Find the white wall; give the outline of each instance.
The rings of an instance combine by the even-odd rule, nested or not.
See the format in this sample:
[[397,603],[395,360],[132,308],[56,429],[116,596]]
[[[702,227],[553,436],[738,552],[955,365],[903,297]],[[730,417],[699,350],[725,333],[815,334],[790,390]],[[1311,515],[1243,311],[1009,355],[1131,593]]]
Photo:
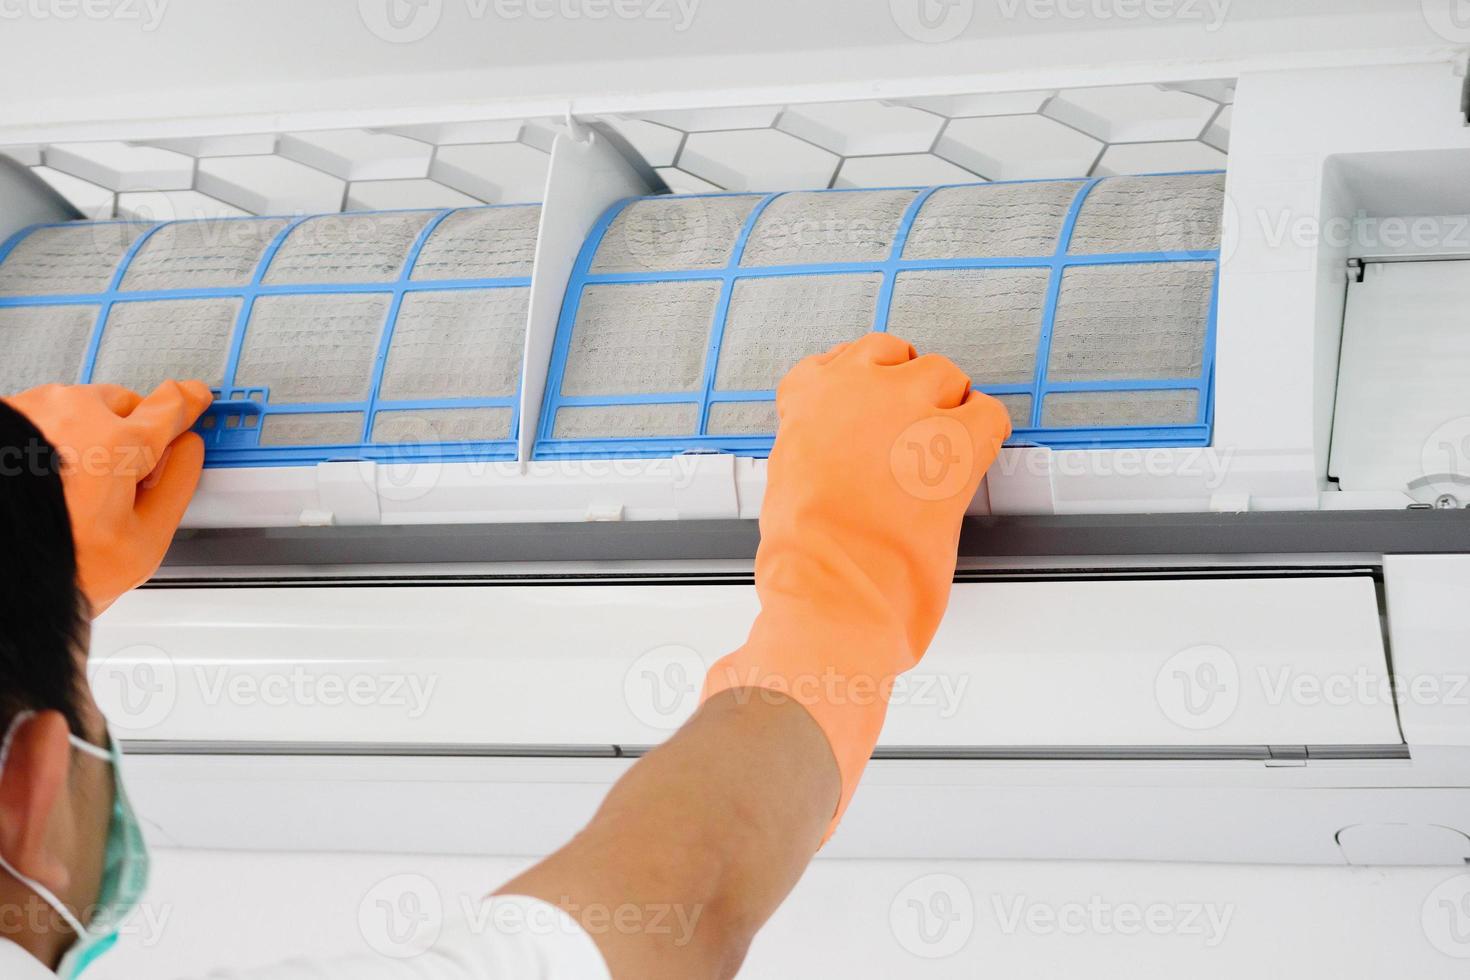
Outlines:
[[[1001,977],[1011,980],[1064,977],[1207,978],[1465,978],[1470,955],[1470,873],[1450,869],[1312,868],[1134,864],[818,861],[756,944],[741,976],[745,980],[839,977],[858,980]],[[376,899],[435,893],[454,917],[462,901],[472,903],[523,866],[519,861],[371,855],[297,856],[170,851],[159,853],[150,909],[166,922],[159,937],[132,936],[96,969],[96,980],[162,980],[219,967],[265,965],[293,955],[361,953],[384,941]],[[947,912],[951,925],[944,931],[936,914]],[[922,910],[928,933],[918,930]]]

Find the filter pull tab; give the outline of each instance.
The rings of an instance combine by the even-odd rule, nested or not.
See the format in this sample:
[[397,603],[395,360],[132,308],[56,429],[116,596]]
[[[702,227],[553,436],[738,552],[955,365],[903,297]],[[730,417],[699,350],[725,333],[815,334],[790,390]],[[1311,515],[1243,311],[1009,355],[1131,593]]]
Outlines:
[[195,424],[194,429],[204,440],[207,451],[221,449],[249,449],[258,447],[262,420],[269,397],[268,388],[213,390],[215,400]]

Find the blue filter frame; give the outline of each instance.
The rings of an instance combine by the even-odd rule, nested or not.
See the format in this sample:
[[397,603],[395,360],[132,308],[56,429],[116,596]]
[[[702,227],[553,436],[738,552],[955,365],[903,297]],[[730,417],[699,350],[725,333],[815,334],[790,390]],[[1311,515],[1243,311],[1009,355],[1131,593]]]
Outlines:
[[[653,457],[685,452],[725,452],[761,458],[769,454],[775,434],[717,435],[708,433],[711,406],[724,402],[773,402],[775,390],[722,391],[714,384],[735,283],[748,278],[856,273],[882,274],[873,330],[886,331],[896,282],[901,273],[923,270],[1038,268],[1050,271],[1032,380],[1024,383],[976,386],[993,395],[1030,395],[1030,424],[1016,426],[1008,445],[1041,445],[1057,448],[1181,447],[1210,445],[1213,415],[1213,377],[1219,271],[1219,246],[1202,250],[1078,253],[1071,251],[1073,232],[1090,193],[1108,178],[1075,178],[1068,180],[993,182],[974,186],[988,189],[1006,184],[1081,183],[1067,210],[1055,248],[1046,254],[940,259],[905,259],[903,255],[916,219],[935,192],[963,184],[892,189],[918,192],[904,212],[888,256],[883,260],[810,264],[741,266],[746,246],[766,210],[784,193],[679,195],[683,198],[759,197],[741,227],[728,261],[722,267],[658,272],[591,272],[595,259],[614,220],[639,197],[619,202],[602,215],[577,259],[560,316],[535,454],[540,459],[595,457]],[[1063,278],[1068,269],[1107,264],[1212,263],[1213,269],[1200,372],[1190,377],[1078,381],[1052,380],[1048,375],[1048,361]],[[700,280],[721,284],[704,358],[702,382],[694,391],[606,395],[567,395],[562,391],[580,306],[586,288],[606,284],[694,282]],[[1048,428],[1042,421],[1047,397],[1055,393],[1189,391],[1197,392],[1197,416],[1183,424]],[[684,436],[631,438],[559,439],[554,436],[557,414],[562,408],[672,404],[698,405],[699,430]],[[1147,175],[1151,177],[1218,176],[1219,171]],[[868,189],[836,189],[816,192],[784,192],[828,194],[865,193]]]
[[[122,287],[132,262],[151,238],[169,226],[202,223],[194,221],[142,222],[90,222],[91,226],[138,225],[145,229],[131,242],[113,272],[106,290],[92,293],[0,296],[0,309],[68,305],[98,306],[98,314],[87,344],[78,382],[92,382],[112,309],[122,304],[154,300],[239,299],[239,310],[232,329],[221,387],[214,389],[216,400],[194,428],[206,439],[206,467],[308,465],[331,460],[416,461],[514,460],[519,421],[521,351],[516,352],[516,391],[507,396],[386,399],[379,394],[404,297],[419,293],[530,287],[531,277],[412,279],[421,251],[446,219],[459,212],[538,207],[531,203],[479,207],[346,213],[279,218],[248,216],[208,219],[201,222],[284,221],[283,227],[268,240],[247,283],[222,287],[128,290]],[[377,343],[368,396],[353,400],[271,402],[269,387],[238,385],[237,374],[256,302],[261,297],[343,295],[379,295],[387,298],[387,312]],[[310,220],[427,213],[428,217],[408,248],[396,276],[387,281],[270,284],[266,281],[273,261],[294,231]],[[377,442],[372,435],[380,411],[503,409],[510,411],[509,434],[492,440]],[[319,413],[362,413],[360,438],[330,445],[259,445],[268,418]],[[31,226],[0,245],[0,270],[28,236],[43,228],[76,227],[79,223]]]

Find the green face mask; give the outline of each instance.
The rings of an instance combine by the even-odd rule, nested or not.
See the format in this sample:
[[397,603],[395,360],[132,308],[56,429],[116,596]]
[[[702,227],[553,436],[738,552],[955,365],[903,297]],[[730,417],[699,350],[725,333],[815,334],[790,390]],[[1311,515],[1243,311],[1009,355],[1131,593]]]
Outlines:
[[[116,944],[122,923],[140,906],[149,875],[149,858],[139,823],[128,799],[121,779],[121,755],[115,739],[109,737],[110,751],[101,749],[72,734],[70,741],[76,750],[110,763],[114,776],[114,803],[107,837],[104,872],[98,899],[89,925],[84,926],[64,903],[42,885],[20,874],[0,855],[0,867],[30,888],[56,912],[76,934],[77,940],[64,956],[58,969],[58,976],[66,980],[72,980]],[[4,770],[13,738],[20,727],[34,717],[34,712],[25,712],[15,718],[0,747],[0,774]]]

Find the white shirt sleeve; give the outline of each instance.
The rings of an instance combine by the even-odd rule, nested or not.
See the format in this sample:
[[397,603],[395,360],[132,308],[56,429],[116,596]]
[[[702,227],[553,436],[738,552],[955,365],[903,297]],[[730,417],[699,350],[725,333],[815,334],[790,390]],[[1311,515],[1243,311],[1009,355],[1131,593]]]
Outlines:
[[498,896],[486,902],[476,924],[447,930],[424,950],[392,949],[388,955],[361,955],[323,960],[298,959],[260,970],[219,970],[197,980],[611,980],[607,967],[593,940],[574,919],[558,908],[536,899],[516,896]]

